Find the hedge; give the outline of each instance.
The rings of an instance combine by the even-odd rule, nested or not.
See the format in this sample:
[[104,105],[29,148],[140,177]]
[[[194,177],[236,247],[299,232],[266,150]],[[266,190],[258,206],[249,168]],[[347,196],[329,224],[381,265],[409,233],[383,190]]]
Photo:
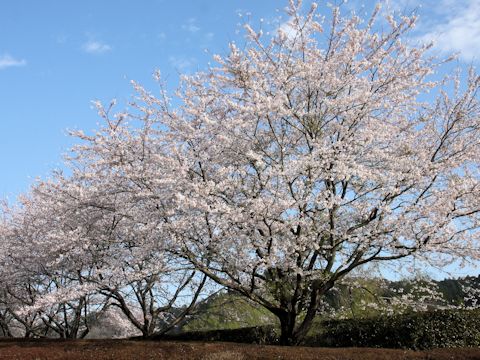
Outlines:
[[480,312],[476,310],[438,310],[434,311],[413,313],[357,320],[351,319],[326,321],[321,324],[316,334],[306,339],[305,345],[335,347],[371,347],[394,348],[425,349],[444,347],[463,347],[480,346]]
[[[444,347],[465,347],[480,346],[480,310],[437,310],[433,311],[360,319],[333,320],[320,322],[302,344],[308,346],[335,347],[361,347],[400,348],[420,350]],[[190,331],[172,335],[163,335],[159,339],[170,340],[199,341],[219,341],[264,344],[278,344],[278,329],[271,325],[245,328],[201,331]]]
[[278,342],[278,337],[274,325],[266,325],[264,326],[249,327],[234,329],[225,329],[202,331],[189,331],[176,334],[167,334],[163,335],[158,339],[167,340],[198,341],[219,341],[244,343],[261,344],[274,344]]

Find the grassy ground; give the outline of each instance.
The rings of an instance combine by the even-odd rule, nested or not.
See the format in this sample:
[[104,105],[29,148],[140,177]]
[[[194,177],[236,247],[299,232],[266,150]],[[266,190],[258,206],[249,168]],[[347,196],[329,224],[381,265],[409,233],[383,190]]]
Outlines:
[[24,359],[35,360],[46,359],[50,360],[65,359],[77,360],[92,359],[98,360],[109,359],[125,360],[130,359],[163,359],[167,360],[190,359],[222,360],[285,359],[293,359],[297,360],[306,359],[350,360],[361,359],[367,360],[380,359],[436,359],[440,360],[453,359],[480,359],[480,349],[476,348],[456,349],[441,349],[426,351],[416,351],[392,349],[350,348],[337,349],[327,348],[292,347],[267,346],[214,342],[210,343],[200,342],[146,341],[118,340],[38,340],[30,341],[18,340],[0,340],[0,359]]

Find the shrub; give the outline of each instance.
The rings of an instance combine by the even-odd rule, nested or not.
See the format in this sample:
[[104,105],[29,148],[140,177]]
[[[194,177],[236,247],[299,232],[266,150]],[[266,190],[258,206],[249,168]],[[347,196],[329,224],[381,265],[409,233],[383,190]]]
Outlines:
[[[320,322],[302,344],[309,346],[342,347],[405,348],[419,350],[444,347],[465,347],[480,346],[480,310],[437,310],[433,311],[422,312],[358,319],[330,320]],[[162,335],[159,339],[172,340],[197,341],[218,341],[263,344],[279,344],[279,330],[273,325],[260,326],[232,329],[223,329],[203,331],[188,331],[177,334]]]
[[168,340],[199,341],[220,341],[244,343],[265,344],[274,344],[278,342],[278,337],[274,326],[270,325],[261,326],[232,329],[223,329],[203,331],[189,331],[177,334],[168,334],[161,336],[161,339]]
[[424,349],[443,347],[459,347],[480,346],[480,312],[476,310],[438,310],[427,312],[378,317],[358,320],[353,319],[324,321],[316,333],[305,340],[305,344],[313,346],[346,347],[374,347],[397,348]]

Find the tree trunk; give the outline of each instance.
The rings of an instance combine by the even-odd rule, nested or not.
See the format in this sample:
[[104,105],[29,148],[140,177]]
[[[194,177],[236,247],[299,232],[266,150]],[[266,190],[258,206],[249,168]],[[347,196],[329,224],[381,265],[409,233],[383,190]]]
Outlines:
[[280,323],[281,334],[280,335],[280,345],[285,346],[292,345],[296,344],[297,340],[294,335],[295,323],[296,317],[296,313],[290,312],[285,312],[277,316],[279,317]]

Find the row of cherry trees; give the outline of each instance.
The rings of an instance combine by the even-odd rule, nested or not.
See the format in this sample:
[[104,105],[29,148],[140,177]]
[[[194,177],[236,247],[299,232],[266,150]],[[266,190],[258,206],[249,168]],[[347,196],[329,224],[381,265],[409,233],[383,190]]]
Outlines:
[[379,16],[380,7],[365,21],[353,14],[343,18],[336,7],[326,21],[318,16],[315,4],[304,14],[300,2],[291,1],[287,11],[289,21],[270,37],[247,26],[248,44],[242,49],[231,43],[227,57],[215,56],[216,67],[183,78],[173,102],[165,90],[157,98],[134,82],[136,96],[128,112],[113,113],[113,106],[97,105],[104,124],[94,134],[73,133],[80,140],[68,158],[69,174],[55,173],[48,181],[40,181],[14,206],[5,208],[0,233],[0,301],[0,329],[8,334],[10,321],[23,325],[26,336],[54,333],[64,337],[81,337],[89,330],[89,313],[99,313],[116,306],[144,337],[171,329],[193,310],[208,282],[226,287],[265,307],[279,318],[282,344],[298,343],[308,332],[326,294],[342,282],[355,280],[349,275],[364,268],[397,268],[405,273],[406,260],[437,267],[478,261],[479,255],[480,195],[479,172],[480,144],[479,77],[472,69],[466,76],[460,73],[438,81],[432,76],[443,64],[428,56],[429,46],[414,46],[403,41],[415,22],[415,17]]
[[12,326],[26,336],[56,336],[70,338],[86,336],[97,318],[113,307],[117,308],[142,336],[147,337],[174,327],[192,307],[204,285],[206,278],[184,261],[172,257],[145,222],[136,220],[128,207],[132,206],[120,193],[111,195],[105,187],[73,176],[67,179],[58,174],[52,181],[38,183],[29,195],[20,199],[20,207],[6,210],[2,231],[2,293],[0,297],[3,313],[1,323],[5,335],[12,335]]

